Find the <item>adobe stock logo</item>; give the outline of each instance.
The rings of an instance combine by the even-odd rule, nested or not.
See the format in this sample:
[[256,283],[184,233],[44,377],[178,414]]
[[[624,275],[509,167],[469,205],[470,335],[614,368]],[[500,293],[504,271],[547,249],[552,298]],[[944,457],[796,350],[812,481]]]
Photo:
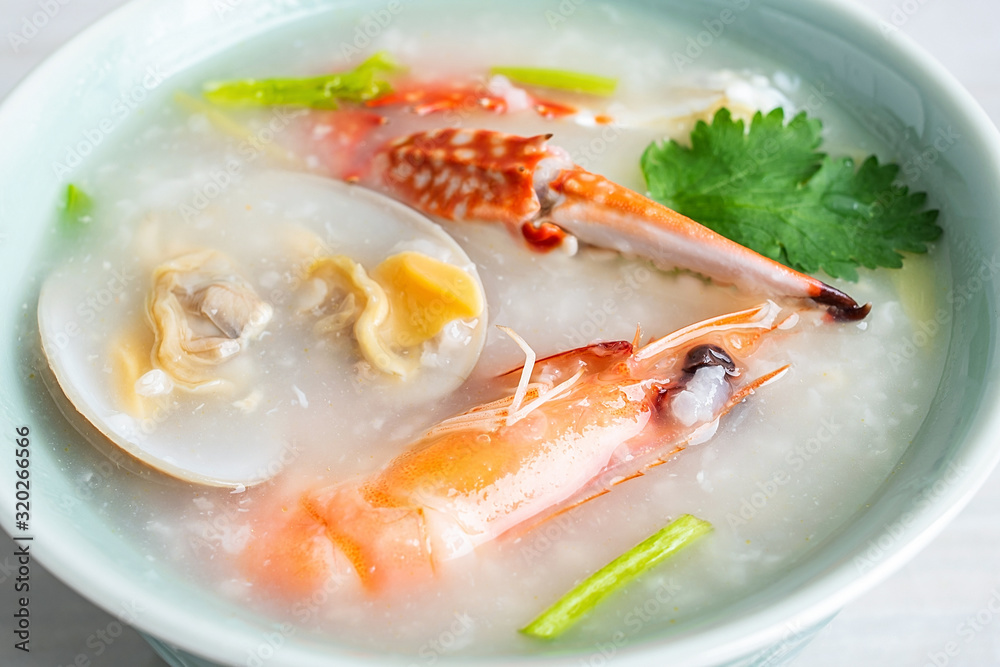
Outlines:
[[105,116],[94,125],[84,130],[80,139],[66,148],[65,156],[62,162],[53,162],[53,169],[56,177],[61,178],[70,173],[82,164],[84,160],[134,112],[160,84],[169,77],[155,66],[149,66],[138,81],[131,87],[121,92],[111,103]]
[[67,5],[73,0],[38,0],[37,5],[39,10],[29,15],[25,15],[22,20],[19,32],[10,31],[7,36],[12,50],[16,55],[19,51],[25,45],[40,33],[61,11],[63,6]]

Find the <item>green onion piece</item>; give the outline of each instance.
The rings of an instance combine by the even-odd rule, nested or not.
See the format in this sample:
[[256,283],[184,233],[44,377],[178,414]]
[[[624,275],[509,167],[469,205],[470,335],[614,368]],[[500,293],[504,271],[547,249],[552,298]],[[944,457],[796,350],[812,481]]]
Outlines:
[[362,102],[375,99],[392,91],[391,85],[387,81],[377,78],[380,73],[401,69],[386,52],[378,52],[350,71],[309,78],[286,78],[259,80],[251,79],[206,84],[204,92],[206,99],[216,104],[232,106],[266,106],[277,105],[298,106],[322,109],[335,109],[341,101]]
[[177,91],[174,95],[174,100],[179,106],[193,114],[200,114],[206,117],[215,128],[239,141],[250,143],[255,147],[259,147],[270,156],[294,168],[305,170],[306,166],[303,161],[281,147],[275,142],[266,142],[256,141],[256,132],[238,122],[225,112],[209,104],[182,91]]
[[527,85],[538,86],[600,96],[609,96],[613,94],[617,85],[617,79],[590,74],[570,71],[543,68],[498,66],[491,68],[490,73],[494,75],[502,75],[515,82]]
[[712,530],[712,524],[691,515],[685,514],[608,564],[583,581],[519,632],[541,639],[552,639],[560,635],[596,606],[603,598],[625,585],[666,558]]
[[71,182],[67,187],[65,198],[62,208],[63,218],[68,225],[73,226],[89,222],[89,214],[92,207],[92,200],[83,190]]

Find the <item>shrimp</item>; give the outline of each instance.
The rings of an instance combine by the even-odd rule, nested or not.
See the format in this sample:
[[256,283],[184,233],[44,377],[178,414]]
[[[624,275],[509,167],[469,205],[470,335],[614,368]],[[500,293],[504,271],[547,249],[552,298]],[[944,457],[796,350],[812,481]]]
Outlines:
[[787,365],[750,380],[745,361],[772,331],[791,327],[799,315],[780,318],[781,308],[770,301],[751,309],[709,319],[638,347],[639,332],[634,341],[600,342],[537,360],[525,342],[508,330],[528,356],[525,365],[499,378],[508,385],[502,397],[437,423],[382,469],[366,477],[305,491],[257,521],[240,563],[251,582],[289,596],[308,594],[347,573],[372,595],[407,582],[432,579],[441,563],[467,554],[516,527],[526,528],[609,491],[615,485],[667,460],[679,451],[712,438],[723,415],[759,388],[786,372]]

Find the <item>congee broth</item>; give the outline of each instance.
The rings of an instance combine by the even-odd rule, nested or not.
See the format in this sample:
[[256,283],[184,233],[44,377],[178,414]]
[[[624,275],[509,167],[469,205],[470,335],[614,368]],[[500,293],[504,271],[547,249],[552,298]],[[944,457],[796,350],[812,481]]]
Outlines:
[[[407,221],[406,214],[336,204],[362,187],[329,183],[355,167],[342,112],[358,109],[385,119],[356,135],[363,150],[414,132],[454,127],[500,131],[524,137],[546,134],[583,168],[645,193],[639,158],[650,143],[669,137],[685,143],[695,123],[725,106],[739,119],[782,106],[787,120],[802,109],[824,121],[824,150],[834,155],[900,157],[855,124],[833,98],[814,109],[810,87],[789,63],[777,63],[723,35],[694,59],[678,59],[695,27],[662,14],[597,3],[574,5],[572,14],[520,2],[477,4],[476,9],[408,4],[368,35],[364,13],[328,12],[239,44],[168,79],[84,164],[66,176],[94,201],[88,221],[71,229],[54,224],[52,250],[41,261],[42,302],[67,304],[65,315],[42,316],[42,339],[50,357],[74,353],[85,372],[73,390],[53,367],[70,401],[98,401],[109,423],[172,462],[183,448],[223,489],[170,479],[116,453],[113,472],[92,448],[73,452],[76,493],[146,555],[158,581],[179,578],[256,612],[286,631],[348,646],[413,654],[429,665],[440,655],[538,651],[538,642],[516,632],[575,583],[682,513],[710,520],[715,531],[604,602],[561,639],[559,646],[585,647],[684,631],[773,581],[858,511],[891,471],[922,423],[942,368],[946,329],[920,346],[907,345],[947,292],[947,258],[940,248],[907,257],[902,269],[859,269],[859,281],[835,283],[872,311],[860,322],[831,322],[814,312],[766,340],[745,362],[750,378],[790,365],[787,374],[759,389],[721,418],[716,434],[602,496],[529,529],[516,527],[459,558],[435,563],[434,577],[371,592],[345,569],[309,590],[280,591],[247,573],[246,554],[256,528],[302,492],[374,475],[436,423],[500,396],[498,375],[523,365],[526,354],[498,324],[524,338],[539,359],[598,341],[632,341],[640,325],[644,343],[698,321],[755,306],[769,297],[600,248],[535,252],[501,224],[435,220],[442,228]],[[485,81],[492,66],[513,64],[590,72],[618,79],[615,93],[606,97],[505,83],[506,114],[468,104],[418,115],[406,104],[367,107],[345,103],[339,111],[215,106],[200,98],[207,81],[300,77],[350,69],[381,50],[406,67],[395,81]],[[393,345],[365,330],[373,289],[412,307],[420,288],[430,295],[419,326],[400,324]],[[147,368],[150,345],[167,345],[173,334],[193,361],[171,372]],[[199,309],[201,319],[158,332],[146,314],[160,284],[166,319]],[[66,418],[88,438],[100,440],[91,415],[78,416],[52,384]],[[548,116],[518,103],[524,90],[571,109]],[[194,304],[171,302],[193,283],[204,286]],[[356,297],[330,302],[335,285]],[[790,313],[801,305],[776,299]]]

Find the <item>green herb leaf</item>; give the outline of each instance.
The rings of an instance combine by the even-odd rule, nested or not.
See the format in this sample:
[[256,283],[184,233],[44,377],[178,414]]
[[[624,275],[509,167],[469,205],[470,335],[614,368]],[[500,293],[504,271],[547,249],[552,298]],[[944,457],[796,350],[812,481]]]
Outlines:
[[710,125],[700,121],[692,132],[690,149],[672,141],[651,144],[642,155],[641,164],[651,197],[740,244],[804,273],[822,270],[832,277],[857,280],[857,267],[902,267],[902,252],[922,253],[943,232],[936,222],[938,210],[925,210],[926,196],[894,183],[899,169],[895,164],[880,165],[876,157],[868,157],[857,171],[851,158],[832,159],[817,151],[821,142],[821,122],[800,113],[786,125],[780,107],[765,116],[758,112],[745,133],[743,121],[734,121],[726,108],[718,111]]
[[601,96],[609,96],[613,94],[617,85],[617,79],[590,74],[563,70],[541,68],[500,66],[491,68],[490,75],[502,75],[515,82],[527,85],[544,87]]
[[350,71],[309,78],[285,78],[261,80],[250,79],[206,84],[204,94],[207,99],[216,104],[234,106],[263,106],[276,105],[299,106],[323,109],[335,109],[342,101],[361,102],[375,99],[392,91],[389,81],[378,78],[378,74],[401,69],[386,52],[378,52]]
[[520,632],[540,639],[553,639],[564,632],[598,604],[603,598],[622,587],[666,558],[713,529],[710,523],[686,513],[590,576],[565,595]]
[[93,204],[91,199],[83,190],[71,182],[67,187],[64,201],[61,207],[64,224],[68,227],[75,228],[90,221],[90,213]]

